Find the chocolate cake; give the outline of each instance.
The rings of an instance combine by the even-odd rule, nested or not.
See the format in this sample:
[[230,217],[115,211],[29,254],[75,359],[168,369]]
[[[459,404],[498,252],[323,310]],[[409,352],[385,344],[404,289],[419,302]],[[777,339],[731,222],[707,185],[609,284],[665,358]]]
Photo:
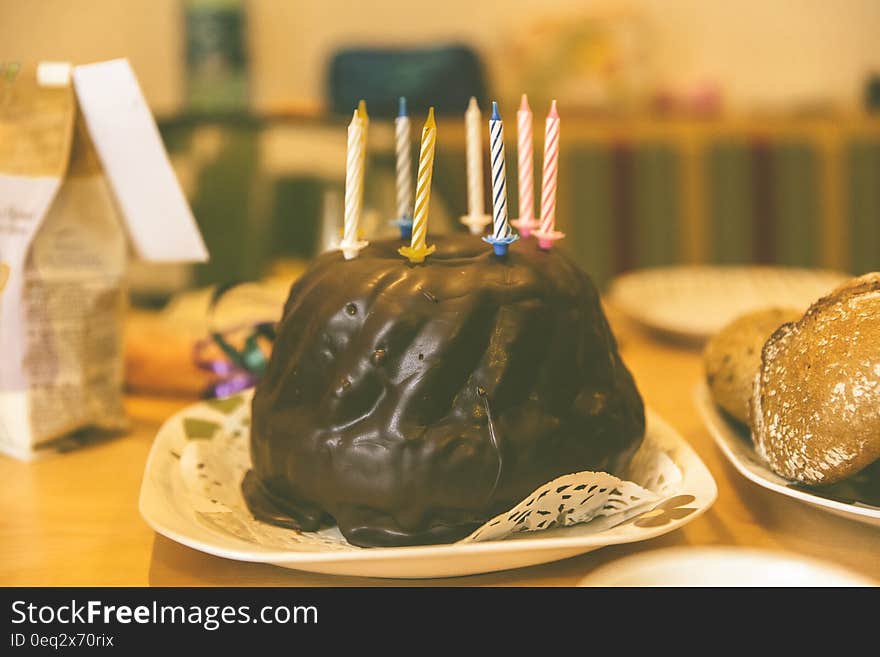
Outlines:
[[350,542],[364,547],[450,542],[464,537],[494,515],[515,505],[536,487],[566,473],[592,469],[620,474],[642,441],[645,427],[643,403],[632,377],[622,361],[589,277],[559,250],[541,251],[532,239],[513,243],[508,256],[498,257],[477,237],[462,235],[436,239],[437,250],[424,264],[412,265],[398,254],[399,240],[374,242],[349,262],[337,251],[324,253],[294,285],[284,309],[271,359],[254,395],[251,448],[253,467],[242,484],[251,511],[261,520],[309,531],[335,523]]

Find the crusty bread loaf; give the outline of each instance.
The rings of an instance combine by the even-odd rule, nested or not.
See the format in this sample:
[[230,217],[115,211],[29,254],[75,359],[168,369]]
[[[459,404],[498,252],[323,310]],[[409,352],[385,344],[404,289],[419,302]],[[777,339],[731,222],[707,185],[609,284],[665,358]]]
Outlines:
[[704,363],[706,379],[715,403],[737,420],[750,425],[749,410],[755,375],[760,367],[762,347],[769,336],[783,323],[798,319],[801,314],[798,310],[783,308],[768,308],[743,315],[726,326],[708,342],[704,352]]
[[832,484],[858,472],[880,457],[880,274],[874,273],[849,281],[815,303],[800,320],[780,327],[768,340],[763,348],[760,370],[755,379],[752,399],[753,437],[757,451],[778,475],[809,484]]

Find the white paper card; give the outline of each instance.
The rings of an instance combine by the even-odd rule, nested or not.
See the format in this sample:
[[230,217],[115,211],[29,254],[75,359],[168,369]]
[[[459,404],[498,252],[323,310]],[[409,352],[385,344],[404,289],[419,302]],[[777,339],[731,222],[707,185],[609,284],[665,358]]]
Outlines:
[[136,251],[141,258],[152,261],[174,262],[207,260],[208,254],[188,204],[172,168],[154,120],[127,59],[119,59],[74,68],[73,77],[77,98],[91,137],[116,198]]

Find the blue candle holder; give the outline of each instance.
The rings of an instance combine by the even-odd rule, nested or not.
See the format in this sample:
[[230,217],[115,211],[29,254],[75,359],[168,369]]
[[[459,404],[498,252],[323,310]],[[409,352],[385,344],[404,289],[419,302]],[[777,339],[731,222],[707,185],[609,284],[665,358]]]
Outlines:
[[399,218],[390,222],[399,228],[401,241],[402,240],[408,241],[412,239],[413,218]]
[[507,237],[501,237],[497,238],[493,236],[484,236],[482,239],[493,246],[493,249],[496,256],[507,256],[509,245],[519,239],[519,235],[515,233]]

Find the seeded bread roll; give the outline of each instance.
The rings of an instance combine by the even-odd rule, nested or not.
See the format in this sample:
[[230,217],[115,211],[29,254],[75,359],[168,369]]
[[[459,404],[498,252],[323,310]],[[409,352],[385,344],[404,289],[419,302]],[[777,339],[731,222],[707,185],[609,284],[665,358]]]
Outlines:
[[778,475],[810,485],[833,484],[857,473],[880,457],[880,274],[873,273],[848,282],[814,304],[800,320],[780,327],[765,344],[759,373],[756,377],[752,404],[753,438],[757,451]]
[[715,402],[731,416],[746,425],[750,424],[749,415],[749,405],[754,379],[761,362],[761,351],[765,341],[781,324],[798,319],[801,313],[793,309],[779,308],[769,308],[743,315],[725,327],[709,341],[704,352],[704,362],[706,379]]

